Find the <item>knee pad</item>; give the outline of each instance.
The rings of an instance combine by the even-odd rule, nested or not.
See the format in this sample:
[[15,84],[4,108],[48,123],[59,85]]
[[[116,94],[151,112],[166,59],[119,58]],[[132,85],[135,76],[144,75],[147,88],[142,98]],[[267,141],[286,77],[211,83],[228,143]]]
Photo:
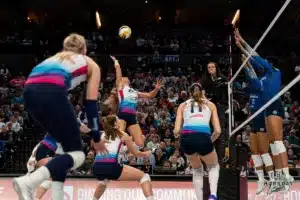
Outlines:
[[263,161],[263,163],[264,163],[266,167],[272,166],[273,164],[273,162],[271,156],[270,157],[269,153],[267,153],[262,155],[261,156],[261,157]]
[[278,151],[277,150],[276,145],[271,143],[270,145],[271,151],[273,156],[277,156],[278,155]]
[[150,174],[145,173],[143,177],[141,178],[140,183],[141,184],[142,184],[148,181],[150,182],[151,180],[150,176],[148,175]]
[[279,154],[287,152],[286,151],[286,149],[283,143],[283,141],[275,141],[274,144],[276,147],[277,153]]
[[106,179],[102,181],[99,181],[99,185],[107,186],[110,182],[110,181]]
[[253,155],[251,156],[254,164],[254,167],[259,167],[263,166],[263,161],[260,155]]
[[74,152],[70,152],[66,153],[69,154],[72,158],[74,163],[72,168],[70,169],[73,170],[81,166],[83,163],[85,159],[85,155],[84,152],[80,151],[72,151]]
[[194,169],[194,167],[192,170],[193,176],[203,176],[204,174],[203,166],[199,167],[201,168]]
[[44,188],[46,190],[50,189],[52,185],[52,181],[48,180],[47,180],[43,182],[40,186]]

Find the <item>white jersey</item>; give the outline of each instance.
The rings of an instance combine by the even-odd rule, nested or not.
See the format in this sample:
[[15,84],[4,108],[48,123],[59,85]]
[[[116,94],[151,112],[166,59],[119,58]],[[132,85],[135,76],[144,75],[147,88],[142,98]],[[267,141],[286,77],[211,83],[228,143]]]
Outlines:
[[204,133],[211,134],[210,122],[211,116],[211,111],[207,104],[203,104],[202,107],[199,107],[197,102],[191,99],[190,99],[185,102],[185,107],[183,111],[183,123],[182,134],[199,133]]
[[82,83],[87,81],[88,65],[86,59],[84,55],[78,54],[73,54],[70,59],[64,59],[62,62],[59,58],[54,56],[47,59],[35,67],[30,74],[25,84],[36,83],[50,83],[60,85],[67,86],[70,91]]
[[[95,162],[98,163],[113,163],[118,162],[118,158],[123,142],[120,138],[116,137],[115,140],[109,140],[108,143],[105,144],[108,151],[108,153],[107,155],[97,154],[95,158]],[[105,133],[102,133],[101,138],[101,139],[105,138]]]
[[[35,166],[37,162],[36,159],[36,152],[38,148],[41,144],[41,143],[43,140],[37,144],[34,148],[30,157],[27,163],[27,165],[28,173],[29,173],[35,170]],[[62,147],[60,143],[56,142],[56,146],[57,146],[55,153],[56,154],[64,154],[63,148]]]
[[119,112],[122,112],[130,114],[136,114],[138,99],[138,92],[128,86],[124,86],[123,89],[122,89],[118,91],[119,107]]

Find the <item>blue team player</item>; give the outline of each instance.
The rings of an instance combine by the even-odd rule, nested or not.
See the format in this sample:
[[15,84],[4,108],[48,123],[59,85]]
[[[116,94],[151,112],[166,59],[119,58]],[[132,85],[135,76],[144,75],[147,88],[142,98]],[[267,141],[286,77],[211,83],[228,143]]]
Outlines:
[[[288,159],[285,147],[283,143],[283,126],[284,110],[280,99],[278,99],[268,107],[265,111],[265,117],[266,129],[270,136],[271,143],[270,145],[274,160],[276,175],[277,183],[272,185],[272,190],[278,189],[278,182],[280,183],[284,181],[290,183],[284,185],[284,189],[288,190],[294,179],[289,173],[288,163]],[[255,52],[253,52],[250,61],[256,71],[263,71],[263,76],[261,80],[263,88],[263,100],[265,104],[280,92],[281,86],[281,73],[279,69],[275,67],[266,60],[262,58]],[[241,36],[238,30],[235,31],[235,36],[240,42],[246,50],[247,55],[251,53],[252,49],[247,43]],[[281,176],[282,172],[284,176]]]
[[[250,136],[250,147],[254,164],[258,178],[258,187],[256,193],[257,195],[261,193],[264,189],[266,185],[266,182],[264,178],[264,166],[265,164],[265,169],[269,176],[269,181],[274,183],[275,179],[274,177],[273,162],[271,157],[268,152],[269,148],[269,141],[267,133],[266,135],[265,125],[264,112],[262,112],[252,120],[252,130]],[[254,113],[262,107],[264,103],[263,99],[262,74],[257,75],[249,61],[244,69],[246,77],[248,81],[249,97],[249,104],[251,113]],[[242,61],[244,62],[246,59],[245,55],[242,55]],[[241,45],[237,41],[237,45],[243,50]]]
[[24,91],[24,97],[25,107],[29,112],[44,128],[55,140],[61,144],[65,154],[57,156],[50,160],[46,165],[39,168],[32,173],[28,175],[13,179],[13,186],[20,199],[25,200],[34,200],[33,191],[43,182],[52,178],[52,200],[59,200],[64,199],[64,195],[63,188],[67,173],[69,169],[75,169],[81,166],[85,159],[85,155],[83,151],[82,142],[76,116],[73,107],[68,99],[68,91],[72,90],[82,83],[87,81],[87,90],[85,104],[85,108],[93,139],[95,143],[94,148],[98,151],[106,152],[105,139],[102,140],[99,132],[99,123],[97,102],[99,85],[101,77],[100,68],[92,59],[86,56],[87,49],[85,40],[83,36],[76,34],[72,34],[65,38],[63,45],[63,51],[47,59],[35,67],[34,67],[25,84]]

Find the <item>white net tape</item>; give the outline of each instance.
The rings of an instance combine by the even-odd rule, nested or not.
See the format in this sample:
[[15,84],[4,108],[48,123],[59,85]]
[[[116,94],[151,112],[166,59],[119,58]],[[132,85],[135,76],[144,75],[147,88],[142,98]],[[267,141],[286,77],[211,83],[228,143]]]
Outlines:
[[295,78],[276,95],[263,106],[253,114],[246,120],[231,132],[231,135],[235,134],[238,131],[246,125],[254,118],[262,112],[269,106],[279,98],[300,80],[300,74]]
[[286,0],[285,2],[272,21],[259,40],[249,54],[246,59],[242,64],[228,83],[228,96],[229,116],[229,136],[231,136],[242,128],[248,123],[255,117],[271,104],[285,92],[293,86],[298,80],[299,82],[299,76],[297,77],[289,84],[283,89],[267,103],[256,112],[249,118],[243,122],[243,123],[233,130],[232,129],[233,125],[232,104],[232,84],[246,64],[251,57],[251,56],[262,42],[273,27],[281,15],[287,7],[291,1],[292,0]]

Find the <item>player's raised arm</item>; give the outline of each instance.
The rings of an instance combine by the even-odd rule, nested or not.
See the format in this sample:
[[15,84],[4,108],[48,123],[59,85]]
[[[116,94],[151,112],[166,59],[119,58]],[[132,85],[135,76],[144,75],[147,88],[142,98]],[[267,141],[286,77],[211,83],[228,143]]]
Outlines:
[[138,97],[141,98],[154,98],[158,93],[162,86],[163,87],[162,83],[161,85],[162,81],[160,80],[158,80],[155,86],[155,89],[150,92],[146,93],[142,92],[138,92]]
[[116,71],[116,85],[118,86],[120,84],[122,77],[122,72],[121,67],[118,60],[113,56],[110,56],[113,62],[114,62],[114,66]]

